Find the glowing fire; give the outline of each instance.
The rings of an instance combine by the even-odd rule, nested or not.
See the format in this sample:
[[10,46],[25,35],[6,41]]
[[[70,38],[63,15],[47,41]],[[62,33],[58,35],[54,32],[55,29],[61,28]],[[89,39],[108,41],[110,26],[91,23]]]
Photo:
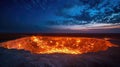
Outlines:
[[40,36],[32,36],[28,37],[25,37],[18,39],[2,43],[1,42],[1,46],[9,49],[22,49],[27,50],[33,53],[42,54],[58,53],[74,54],[78,54],[90,52],[95,52],[99,51],[106,50],[110,47],[114,46],[114,44],[113,44],[108,41],[104,39],[91,38],[75,37],[56,37]]

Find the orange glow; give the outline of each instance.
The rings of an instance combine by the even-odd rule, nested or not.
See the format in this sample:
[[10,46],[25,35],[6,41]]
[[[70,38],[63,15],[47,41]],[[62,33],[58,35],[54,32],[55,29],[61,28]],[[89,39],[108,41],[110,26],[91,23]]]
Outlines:
[[1,42],[1,46],[9,49],[22,49],[27,50],[33,53],[42,54],[60,53],[73,54],[80,54],[90,52],[94,52],[107,50],[110,47],[115,46],[115,45],[111,43],[107,40],[105,39],[107,38],[100,39],[94,38],[78,37],[57,37],[41,36],[31,36],[29,37],[25,37],[18,39],[2,43]]

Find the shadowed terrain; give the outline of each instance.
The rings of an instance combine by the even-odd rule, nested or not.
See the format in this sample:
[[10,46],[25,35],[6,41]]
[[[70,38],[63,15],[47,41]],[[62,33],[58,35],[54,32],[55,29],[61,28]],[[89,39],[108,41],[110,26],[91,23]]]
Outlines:
[[10,50],[2,48],[0,48],[0,59],[2,62],[0,63],[0,67],[120,67],[120,53],[119,55],[120,48],[111,48],[106,51],[104,51],[93,53],[88,53],[79,55],[63,54],[32,54],[29,52],[22,50]]

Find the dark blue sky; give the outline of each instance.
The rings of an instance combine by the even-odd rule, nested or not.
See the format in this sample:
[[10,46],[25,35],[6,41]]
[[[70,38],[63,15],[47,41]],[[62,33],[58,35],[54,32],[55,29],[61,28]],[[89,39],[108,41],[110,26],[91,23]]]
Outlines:
[[93,33],[91,32],[100,33],[120,33],[120,0],[1,0],[0,3],[0,32],[14,32],[12,33],[21,32],[32,32],[36,33],[43,32],[70,32],[89,33]]

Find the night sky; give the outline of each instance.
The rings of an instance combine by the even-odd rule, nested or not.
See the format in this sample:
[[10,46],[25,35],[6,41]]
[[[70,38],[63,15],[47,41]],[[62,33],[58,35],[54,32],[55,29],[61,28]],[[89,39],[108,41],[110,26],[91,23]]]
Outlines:
[[56,33],[67,32],[72,33],[70,32],[85,33],[120,33],[120,0],[0,0],[0,32],[5,32],[10,33],[8,32],[17,33],[29,33],[27,32],[34,33],[38,33],[43,32],[50,33],[54,32]]

